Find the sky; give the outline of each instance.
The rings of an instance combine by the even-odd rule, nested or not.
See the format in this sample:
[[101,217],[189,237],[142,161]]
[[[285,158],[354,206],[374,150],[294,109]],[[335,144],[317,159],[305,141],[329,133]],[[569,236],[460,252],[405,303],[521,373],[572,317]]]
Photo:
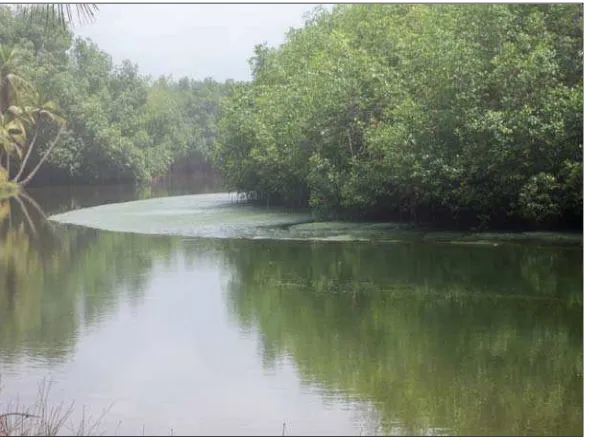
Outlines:
[[76,26],[74,32],[80,36],[91,38],[104,51],[111,55],[117,65],[126,58],[138,65],[141,73],[154,76],[171,75],[177,79],[184,76],[196,79],[212,78],[218,81],[229,79],[242,80],[251,79],[248,59],[252,57],[254,46],[266,42],[273,47],[281,44],[289,27],[302,27],[305,23],[304,14],[314,9],[315,4],[101,4],[98,16],[94,23]]

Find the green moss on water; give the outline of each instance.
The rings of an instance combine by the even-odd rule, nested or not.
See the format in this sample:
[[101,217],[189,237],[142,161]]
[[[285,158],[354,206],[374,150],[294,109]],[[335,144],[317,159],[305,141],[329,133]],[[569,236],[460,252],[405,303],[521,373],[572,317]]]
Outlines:
[[175,235],[193,237],[238,238],[286,240],[400,242],[426,242],[489,246],[511,243],[528,243],[570,245],[582,245],[583,234],[547,232],[475,232],[434,230],[403,223],[363,223],[330,221],[314,222],[308,213],[293,213],[242,204],[232,203],[232,194],[207,194],[193,196],[171,197],[108,205],[68,212],[50,218],[55,221],[114,231],[164,235]]
[[331,240],[337,241],[352,240],[369,240],[391,242],[412,242],[416,241],[449,243],[454,244],[495,246],[508,243],[536,243],[582,245],[584,236],[580,233],[538,232],[490,232],[482,233],[478,232],[446,231],[431,230],[420,227],[415,227],[409,224],[391,223],[364,223],[342,222],[314,222],[294,226],[288,229],[289,235],[304,239]]

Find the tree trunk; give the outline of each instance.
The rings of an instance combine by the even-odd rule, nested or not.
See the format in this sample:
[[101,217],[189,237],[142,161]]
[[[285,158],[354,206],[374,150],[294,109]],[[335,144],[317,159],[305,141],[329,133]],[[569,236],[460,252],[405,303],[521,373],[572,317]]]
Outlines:
[[34,135],[26,154],[22,162],[18,172],[14,179],[15,182],[18,182],[18,180],[21,176],[25,168],[31,153],[35,145],[37,139],[38,133],[38,123],[36,126]]
[[30,181],[38,171],[42,164],[44,163],[48,156],[56,145],[64,129],[63,125],[59,131],[52,145],[49,147],[36,166],[27,177],[20,182],[21,186],[24,186],[30,182]]

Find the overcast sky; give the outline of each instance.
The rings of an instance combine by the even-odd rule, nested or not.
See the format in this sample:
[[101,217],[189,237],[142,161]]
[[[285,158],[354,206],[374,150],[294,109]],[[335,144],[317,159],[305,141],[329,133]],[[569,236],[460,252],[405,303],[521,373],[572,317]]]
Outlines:
[[153,75],[171,74],[177,79],[184,76],[200,79],[211,77],[220,81],[231,78],[238,80],[250,79],[248,60],[253,54],[254,45],[266,42],[274,46],[283,42],[285,34],[290,27],[301,27],[304,23],[303,15],[314,8],[314,4],[101,4],[98,17],[94,23],[76,26],[75,31],[79,36],[91,38],[103,50],[112,56],[116,64],[126,58],[139,65],[141,73]]

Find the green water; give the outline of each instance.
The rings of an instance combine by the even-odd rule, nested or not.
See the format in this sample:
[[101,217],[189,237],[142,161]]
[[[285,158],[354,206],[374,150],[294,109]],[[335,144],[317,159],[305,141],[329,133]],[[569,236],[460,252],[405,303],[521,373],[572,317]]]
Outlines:
[[0,248],[0,372],[2,379],[1,405],[18,398],[22,404],[34,400],[40,381],[52,380],[52,402],[74,402],[95,418],[110,407],[101,424],[106,433],[119,434],[188,435],[281,435],[284,422],[287,435],[429,434],[470,435],[582,435],[583,418],[583,275],[581,238],[569,235],[548,242],[547,237],[445,234],[382,225],[310,224],[307,213],[259,209],[234,203],[236,198],[225,194],[160,198],[69,212],[74,208],[186,193],[186,190],[140,194],[121,188],[34,191],[33,196],[54,220],[46,223],[31,213],[37,231],[34,235],[13,201],[11,221],[4,220]]

